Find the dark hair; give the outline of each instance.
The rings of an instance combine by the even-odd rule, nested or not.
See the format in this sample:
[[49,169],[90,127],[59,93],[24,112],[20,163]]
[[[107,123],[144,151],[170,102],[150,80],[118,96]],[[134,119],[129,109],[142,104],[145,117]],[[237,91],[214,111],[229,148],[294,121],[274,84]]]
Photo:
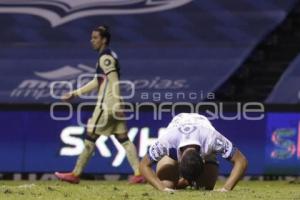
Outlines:
[[179,167],[180,172],[181,176],[187,180],[190,184],[194,181],[198,180],[200,177],[203,171],[203,167],[204,165],[203,161],[198,151],[194,150],[187,150],[189,151],[185,152],[180,162]]
[[100,32],[99,33],[102,38],[106,38],[107,42],[106,40],[106,45],[109,45],[110,44],[111,36],[110,31],[108,26],[102,25],[104,26],[100,26],[94,29],[94,31]]

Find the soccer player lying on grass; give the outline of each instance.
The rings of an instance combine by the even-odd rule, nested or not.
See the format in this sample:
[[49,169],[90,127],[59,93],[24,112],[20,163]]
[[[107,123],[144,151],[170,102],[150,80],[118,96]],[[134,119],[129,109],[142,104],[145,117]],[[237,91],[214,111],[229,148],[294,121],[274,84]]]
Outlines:
[[[149,149],[148,153],[142,160],[140,164],[140,172],[152,186],[161,191],[171,192],[175,189],[182,189],[190,185],[197,188],[203,188],[207,190],[213,190],[218,176],[218,162],[216,158],[216,154],[221,154],[223,158],[227,159],[233,163],[233,167],[229,177],[220,191],[225,192],[232,190],[246,171],[247,165],[247,161],[244,155],[226,138],[216,130],[205,116],[193,113],[181,113],[173,118],[166,130]],[[156,174],[152,169],[153,163],[157,163]]]

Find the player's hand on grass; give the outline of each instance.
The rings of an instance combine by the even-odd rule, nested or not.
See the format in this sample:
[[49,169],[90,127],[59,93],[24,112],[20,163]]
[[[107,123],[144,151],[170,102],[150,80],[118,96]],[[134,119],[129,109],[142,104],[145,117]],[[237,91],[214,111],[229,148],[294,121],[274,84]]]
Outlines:
[[176,190],[169,188],[165,188],[164,187],[163,192],[166,192],[172,194],[175,192],[176,192]]
[[220,192],[228,192],[230,191],[224,188],[220,188],[222,189],[216,189],[213,191]]
[[67,102],[72,100],[75,96],[75,94],[71,92],[64,94],[61,98],[62,101]]

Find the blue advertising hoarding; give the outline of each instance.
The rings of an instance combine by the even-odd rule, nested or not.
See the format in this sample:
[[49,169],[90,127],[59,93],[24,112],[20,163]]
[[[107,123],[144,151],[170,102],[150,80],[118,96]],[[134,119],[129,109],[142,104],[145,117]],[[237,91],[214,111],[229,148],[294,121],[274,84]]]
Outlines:
[[267,120],[267,135],[266,148],[265,173],[270,174],[296,175],[300,175],[300,113],[269,113]]
[[[49,110],[28,110],[12,111],[0,111],[0,119],[2,123],[0,130],[1,137],[0,144],[0,155],[1,159],[0,172],[18,172],[22,173],[39,172],[69,171],[73,168],[77,158],[83,148],[83,140],[85,132],[85,128],[78,125],[78,112],[76,112],[67,120],[56,121],[51,118]],[[211,120],[216,129],[232,141],[245,155],[249,162],[247,174],[252,175],[272,174],[281,175],[300,175],[300,140],[299,127],[300,113],[266,113],[263,120],[248,120],[244,119],[236,120],[227,120],[221,119]],[[85,171],[86,173],[109,174],[131,174],[131,169],[126,158],[125,151],[113,136],[109,138],[101,136],[96,143],[97,147],[93,156]],[[130,139],[136,144],[139,156],[141,157],[145,155],[149,146],[159,134],[163,134],[163,128],[167,126],[172,117],[170,113],[163,113],[162,118],[157,120],[153,120],[154,114],[149,111],[139,112],[139,119],[135,119],[128,120],[129,134]],[[232,165],[227,161],[219,157],[221,174],[229,174]],[[91,114],[91,111],[81,111],[80,120],[85,124]],[[54,111],[55,117],[67,117],[68,111]],[[224,113],[228,116],[232,116],[232,113]]]
[[[48,110],[31,111],[22,110],[20,111],[0,111],[0,119],[3,123],[0,129],[1,138],[0,145],[0,155],[2,161],[0,167],[0,172],[40,172],[67,171],[72,169],[78,156],[82,150],[83,146],[83,138],[85,131],[84,127],[78,126],[77,117],[78,113],[74,113],[69,120],[61,121],[57,121],[52,119]],[[244,119],[238,120],[223,120],[219,119],[212,121],[213,125],[236,145],[247,157],[249,161],[249,167],[248,174],[260,174],[264,173],[264,166],[265,156],[264,156],[266,136],[264,132],[265,120],[253,121]],[[122,173],[127,174],[132,172],[127,162],[124,149],[114,138],[101,137],[97,142],[97,147],[94,156],[84,172],[91,173]],[[163,113],[161,120],[153,120],[153,112],[139,112],[139,119],[128,120],[129,136],[137,146],[139,157],[144,156],[149,146],[168,124],[172,117],[169,113]],[[231,164],[227,161],[220,158],[221,163],[220,172],[224,174],[229,172]],[[80,117],[82,122],[85,123],[92,113],[89,111],[82,111]],[[69,115],[66,111],[59,111],[54,113],[57,118]]]

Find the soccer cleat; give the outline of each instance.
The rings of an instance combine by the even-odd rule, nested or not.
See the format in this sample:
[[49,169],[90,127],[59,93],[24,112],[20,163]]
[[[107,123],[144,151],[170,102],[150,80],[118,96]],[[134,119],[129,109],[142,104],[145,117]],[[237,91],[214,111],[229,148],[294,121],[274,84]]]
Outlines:
[[54,174],[59,180],[67,182],[74,184],[78,184],[80,182],[80,178],[77,176],[75,176],[72,172],[68,173],[63,173],[55,172],[55,174]]
[[134,184],[141,184],[146,183],[146,179],[141,175],[136,175],[129,177],[129,183]]

